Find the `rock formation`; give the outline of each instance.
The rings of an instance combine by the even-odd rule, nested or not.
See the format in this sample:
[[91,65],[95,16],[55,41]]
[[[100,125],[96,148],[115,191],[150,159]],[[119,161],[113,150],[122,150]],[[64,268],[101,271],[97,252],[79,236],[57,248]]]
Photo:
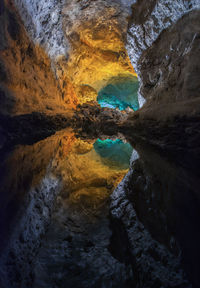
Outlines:
[[[166,287],[175,286],[179,283],[180,287],[189,287],[187,281],[179,282],[180,272],[173,266],[181,263],[195,288],[200,284],[197,269],[200,252],[198,245],[199,241],[199,234],[197,230],[198,222],[198,187],[199,171],[198,167],[199,159],[199,92],[199,64],[197,60],[199,56],[199,9],[199,2],[195,1],[151,1],[145,5],[143,1],[139,1],[133,6],[133,12],[129,27],[127,50],[140,79],[140,93],[146,102],[141,109],[129,116],[122,126],[122,130],[132,142],[141,157],[132,163],[131,170],[124,180],[114,193],[111,209],[115,222],[125,227],[130,243],[130,250],[135,261],[135,269],[138,269],[138,276],[142,283],[140,287]],[[172,268],[175,273],[173,281],[171,277],[172,273],[167,270]],[[165,252],[169,260],[165,263]],[[164,252],[164,246],[169,250]],[[155,268],[158,263],[160,268]]]
[[24,27],[17,11],[12,2],[8,1],[1,1],[1,13],[0,17],[1,25],[1,29],[0,68],[0,76],[1,113],[6,114],[22,114],[34,112],[50,112],[55,111],[60,112],[75,106],[76,102],[76,98],[70,95],[67,99],[67,89],[62,90],[62,88],[56,80],[55,74],[51,68],[52,64],[45,50],[31,39]]
[[73,1],[69,2],[61,1],[31,1],[17,0],[15,1],[2,1],[1,8],[2,38],[1,45],[1,96],[3,104],[1,108],[3,113],[16,114],[30,113],[34,111],[45,112],[60,112],[74,108],[78,103],[82,104],[90,100],[96,100],[98,91],[105,86],[109,79],[115,77],[115,80],[136,75],[128,57],[125,46],[128,21],[129,9],[120,2],[106,1]]

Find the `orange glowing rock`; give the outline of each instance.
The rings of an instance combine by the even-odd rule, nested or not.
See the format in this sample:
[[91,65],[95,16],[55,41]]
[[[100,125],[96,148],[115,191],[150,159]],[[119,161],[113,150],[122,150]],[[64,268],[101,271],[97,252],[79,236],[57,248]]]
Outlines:
[[[36,46],[29,37],[17,12],[10,1],[6,1],[5,11],[1,16],[1,24],[5,28],[3,31],[0,53],[0,66],[4,73],[4,77],[0,79],[0,89],[4,98],[1,100],[0,113],[19,114],[31,113],[33,111],[51,113],[56,112],[56,113],[68,111],[70,109],[75,108],[78,102],[75,91],[74,92],[73,87],[68,80],[65,73],[56,67],[56,72],[52,68],[52,62],[42,47]],[[15,26],[9,29],[11,24]],[[67,89],[66,88],[66,83],[68,84]],[[57,81],[55,73],[57,74]],[[15,35],[13,31],[16,31]],[[64,62],[66,63],[66,58]]]
[[107,84],[110,78],[116,77],[136,75],[126,51],[125,45],[125,41],[127,29],[127,12],[122,10],[122,8],[117,3],[113,3],[110,5],[104,1],[90,1],[85,7],[81,1],[78,2],[73,0],[63,8],[63,28],[70,43],[69,59],[66,67],[66,71],[73,84],[80,103],[96,100],[98,91]]
[[[116,77],[127,77],[136,75],[128,57],[125,46],[128,21],[127,19],[128,13],[119,4],[114,1],[109,4],[105,1],[101,0],[95,1],[89,1],[86,6],[83,1],[72,0],[64,6],[62,14],[63,28],[65,35],[69,42],[70,48],[67,55],[60,55],[55,59],[50,59],[42,47],[37,46],[28,36],[21,20],[15,8],[7,2],[5,12],[1,16],[5,32],[3,47],[0,52],[0,68],[3,72],[3,77],[0,82],[0,88],[5,96],[0,107],[0,112],[4,113],[17,114],[31,113],[33,111],[52,113],[58,113],[74,109],[77,104],[82,104],[88,101],[95,101],[100,90],[105,87],[111,78]],[[7,29],[13,20],[15,24],[17,31],[16,35],[12,35],[12,29]],[[12,15],[12,21],[6,15]]]

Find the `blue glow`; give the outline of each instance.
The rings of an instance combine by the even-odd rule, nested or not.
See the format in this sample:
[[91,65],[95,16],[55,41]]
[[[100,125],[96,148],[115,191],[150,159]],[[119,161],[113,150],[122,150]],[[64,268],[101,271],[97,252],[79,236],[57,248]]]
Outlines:
[[94,148],[97,153],[101,156],[103,162],[109,165],[110,166],[116,166],[119,170],[122,169],[127,169],[129,168],[130,158],[132,154],[133,149],[131,145],[129,143],[125,143],[121,140],[119,139],[115,140],[105,139],[107,140],[102,140],[98,139],[94,144]]
[[112,82],[99,91],[97,99],[98,102],[101,106],[102,107],[117,108],[121,110],[125,110],[128,106],[129,107],[135,111],[139,109],[138,96],[138,91],[139,85],[137,77],[132,76],[130,77],[115,78],[111,81]]

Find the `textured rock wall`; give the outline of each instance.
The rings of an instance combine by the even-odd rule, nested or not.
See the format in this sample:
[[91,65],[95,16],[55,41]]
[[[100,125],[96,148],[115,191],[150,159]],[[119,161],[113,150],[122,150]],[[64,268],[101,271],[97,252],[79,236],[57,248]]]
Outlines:
[[[132,16],[129,22],[129,27],[127,37],[127,43],[126,47],[133,66],[137,73],[140,80],[141,74],[141,61],[139,64],[139,60],[144,51],[151,47],[154,42],[158,39],[160,34],[166,29],[174,24],[179,19],[185,14],[192,10],[200,8],[200,4],[198,0],[187,1],[187,0],[174,1],[156,0],[152,0],[147,2],[140,0],[132,5]],[[144,94],[141,87],[139,95],[140,108],[144,105],[147,94]],[[142,79],[140,83],[142,87]],[[165,58],[165,63],[167,60]]]
[[[85,98],[89,100],[96,100],[98,91],[107,84],[110,79],[114,77],[119,78],[119,82],[121,77],[129,77],[135,74],[126,51],[125,46],[127,27],[128,23],[127,18],[129,11],[127,7],[121,5],[120,1],[104,1],[100,0],[96,1],[78,1],[73,1],[67,2],[63,9],[63,26],[64,32],[70,43],[69,58],[67,69],[68,74],[75,87],[76,92],[81,103],[85,103]],[[92,89],[93,93],[89,93]],[[90,91],[87,90],[89,86]]]
[[[67,87],[63,90],[55,78],[55,76],[51,68],[52,64],[48,56],[42,47],[33,42],[29,37],[12,2],[3,1],[5,2],[1,2],[1,13],[0,18],[1,24],[0,63],[0,79],[1,113],[19,114],[29,113],[33,111],[46,112],[58,111],[57,112],[63,111],[74,106],[76,101],[72,91],[67,91]],[[65,97],[67,93],[69,97]]]
[[[199,97],[200,93],[199,84],[199,48],[200,22],[199,1],[147,1],[138,1],[132,6],[133,12],[128,33],[127,47],[130,58],[139,75],[140,83],[140,94],[146,101],[144,106],[126,120],[122,129],[132,141],[141,156],[133,162],[129,173],[114,193],[111,208],[111,214],[115,221],[125,229],[129,240],[130,253],[134,260],[134,267],[137,272],[139,281],[136,287],[190,287],[186,280],[188,277],[194,287],[199,287],[198,260],[200,255],[198,226],[199,220],[199,157],[200,153],[199,148],[200,139],[199,130]],[[159,262],[159,267],[155,268]],[[174,267],[170,272],[170,267]]]
[[[140,67],[141,75],[141,86],[140,93],[150,102],[156,105],[179,103],[182,107],[179,106],[175,104],[173,110],[178,109],[178,113],[188,113],[193,105],[193,114],[196,114],[195,107],[197,105],[200,92],[200,87],[199,64],[197,60],[199,57],[199,43],[200,23],[199,18],[200,12],[197,10],[184,15],[178,22],[165,31],[162,32],[159,38],[155,41],[153,46],[145,51],[138,62]],[[182,108],[184,104],[186,108]]]
[[63,92],[67,88],[72,97],[72,91],[77,95],[79,103],[83,103],[89,100],[96,100],[98,91],[113,77],[127,76],[128,77],[135,74],[125,49],[125,44],[128,21],[127,17],[130,13],[130,6],[134,1],[129,2],[125,1],[104,1],[100,0],[96,1],[91,0],[85,1],[57,1],[51,0],[47,1],[34,1],[16,0],[15,3],[24,22],[25,27],[34,43],[42,47],[49,57],[57,80]]
[[[83,103],[89,100],[96,100],[98,91],[113,77],[119,78],[129,76],[136,75],[128,57],[125,46],[128,21],[128,16],[130,12],[130,5],[136,1],[94,1],[38,1],[14,0],[9,2],[5,1],[6,12],[2,12],[1,20],[3,29],[2,34],[2,58],[7,57],[2,61],[1,69],[3,90],[2,95],[4,106],[3,111],[15,114],[27,113],[37,110],[41,111],[70,109],[75,107],[77,103]],[[5,79],[6,74],[10,74],[9,82],[12,83],[12,91]],[[18,35],[16,40],[8,35],[10,31]],[[12,20],[6,16],[9,11],[13,12]],[[15,80],[13,74],[17,75]]]
[[168,28],[185,14],[194,9],[200,8],[200,4],[198,0],[193,0],[189,1],[185,0],[168,1],[162,0],[151,0],[146,3],[146,1],[140,0],[132,5],[132,16],[130,20],[129,28],[127,38],[127,49],[132,63],[135,68],[139,73],[138,61],[142,53],[147,49],[152,46],[153,42],[158,38],[162,31]]
[[[127,50],[140,79],[140,100],[146,99],[147,101],[143,108],[129,117],[122,125],[123,132],[128,130],[139,143],[135,146],[141,156],[132,159],[130,172],[113,194],[110,212],[113,220],[113,240],[118,234],[117,243],[113,241],[111,249],[113,257],[123,262],[129,261],[135,274],[135,287],[143,288],[168,287],[191,287],[187,280],[188,276],[195,287],[199,287],[198,260],[200,256],[199,249],[198,219],[199,215],[198,169],[199,157],[199,62],[199,11],[193,11],[200,6],[199,1],[171,1],[154,0],[150,1],[131,1],[133,15],[129,18],[130,22],[127,41]],[[83,103],[85,95],[87,100],[95,99],[98,90],[113,74],[118,77],[122,74],[134,74],[124,46],[127,27],[128,1],[117,1],[111,5],[111,1],[102,1],[69,1],[65,3],[48,1],[47,5],[42,1],[16,1],[27,31],[33,39],[33,44],[26,35],[24,28],[12,6],[1,5],[0,14],[1,27],[5,32],[0,34],[2,39],[1,46],[1,96],[4,101],[2,112],[22,113],[38,109],[45,110],[58,109],[58,98],[60,110],[63,104],[74,106],[77,102],[76,93]],[[30,93],[32,103],[23,91]],[[24,31],[19,39],[19,27]],[[155,150],[147,149],[150,144]],[[30,65],[34,71],[30,73]],[[41,105],[41,97],[45,98]],[[165,156],[169,161],[162,160]],[[183,167],[178,170],[176,165]],[[13,11],[11,17],[8,11]],[[146,142],[146,147],[141,146]],[[94,14],[96,18],[92,21]],[[71,53],[68,58],[67,53]]]
[[15,0],[14,2],[18,10],[26,28],[33,41],[40,46],[42,46],[45,51],[51,59],[55,59],[60,56],[67,56],[68,44],[67,40],[63,33],[62,24],[61,14],[63,5],[66,1],[50,0],[46,1],[32,0],[33,1],[25,0]]

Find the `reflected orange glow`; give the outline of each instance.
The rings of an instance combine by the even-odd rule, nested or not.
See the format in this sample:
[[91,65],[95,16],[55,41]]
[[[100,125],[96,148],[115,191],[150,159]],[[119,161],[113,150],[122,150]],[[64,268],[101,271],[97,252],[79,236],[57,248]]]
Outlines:
[[116,186],[120,183],[128,169],[121,169],[115,166],[110,165],[108,160],[106,163],[101,156],[97,154],[93,146],[94,140],[90,140],[84,141],[75,137],[72,130],[61,131],[54,135],[31,146],[20,146],[15,149],[11,155],[7,158],[5,168],[6,176],[0,189],[1,195],[5,198],[3,204],[6,208],[14,199],[16,205],[20,206],[23,200],[27,195],[32,187],[36,187],[40,185],[45,176],[49,173],[56,179],[60,179],[62,184],[62,190],[60,195],[63,202],[64,206],[70,207],[79,213],[81,210],[84,214],[92,216],[93,212],[98,214],[108,200],[110,195]]
[[79,209],[82,207],[82,209],[99,209],[108,198],[110,194],[121,181],[128,170],[127,169],[121,170],[116,167],[113,167],[106,164],[96,152],[93,147],[94,140],[88,142],[76,138],[71,134],[65,134],[60,141],[57,153],[52,164],[53,170],[56,176],[61,176],[63,185],[62,194],[62,199],[65,199],[66,203],[70,203]]

